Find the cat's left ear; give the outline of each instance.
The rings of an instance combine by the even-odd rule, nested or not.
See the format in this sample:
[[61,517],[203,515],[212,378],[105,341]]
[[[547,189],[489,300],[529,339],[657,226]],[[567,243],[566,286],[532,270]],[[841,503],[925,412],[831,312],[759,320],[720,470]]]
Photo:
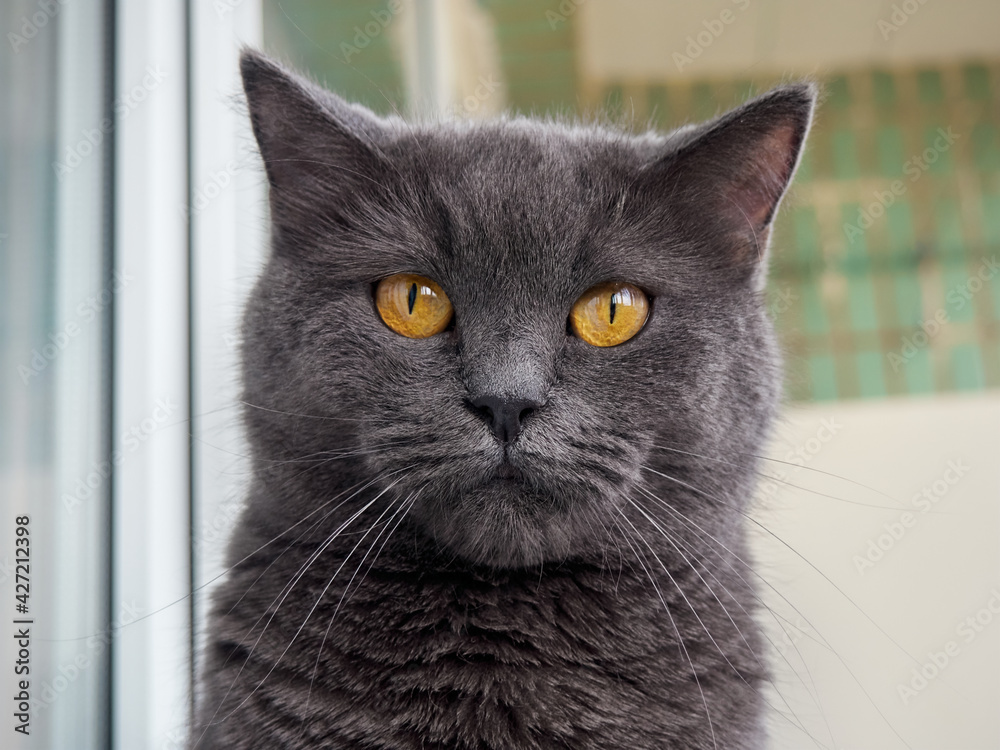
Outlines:
[[765,258],[773,219],[797,167],[811,123],[818,92],[814,84],[802,83],[777,88],[696,129],[680,134],[680,146],[647,168],[643,181],[670,202],[670,209],[686,228],[711,243],[723,257],[715,259],[723,264],[749,270],[758,286],[763,284]]
[[363,106],[350,104],[290,71],[257,51],[245,49],[241,55],[240,66],[251,122],[268,177],[273,224],[289,241],[281,245],[295,247],[296,241],[315,229],[350,225],[353,207],[368,196],[385,197],[391,171],[379,155],[379,142],[387,137],[383,122]]

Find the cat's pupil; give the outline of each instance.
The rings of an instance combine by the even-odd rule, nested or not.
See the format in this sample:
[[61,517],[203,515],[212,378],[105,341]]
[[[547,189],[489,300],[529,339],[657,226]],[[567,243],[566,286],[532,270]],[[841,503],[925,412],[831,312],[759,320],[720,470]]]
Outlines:
[[616,304],[615,297],[618,295],[612,295],[610,299],[610,303],[609,324],[613,325],[615,316],[616,308]]
[[416,283],[412,283],[408,295],[408,305],[409,313],[412,315],[415,302],[417,294],[417,287]]

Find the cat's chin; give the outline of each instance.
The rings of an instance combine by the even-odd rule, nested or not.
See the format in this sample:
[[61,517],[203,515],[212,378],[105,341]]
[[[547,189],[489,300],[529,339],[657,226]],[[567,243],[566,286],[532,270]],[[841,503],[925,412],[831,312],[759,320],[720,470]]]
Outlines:
[[423,530],[449,553],[473,564],[505,569],[537,566],[544,563],[560,562],[574,556],[587,541],[584,537],[594,527],[583,518],[585,510],[570,507],[564,502],[532,486],[518,473],[511,472],[494,476],[457,499],[420,502],[413,510],[413,518]]

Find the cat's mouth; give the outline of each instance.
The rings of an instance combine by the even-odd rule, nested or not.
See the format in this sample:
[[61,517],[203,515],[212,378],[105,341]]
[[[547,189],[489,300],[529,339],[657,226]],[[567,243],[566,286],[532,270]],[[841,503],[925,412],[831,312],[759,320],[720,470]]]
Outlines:
[[524,473],[520,468],[511,463],[506,456],[498,465],[493,474],[491,481],[506,482],[520,484],[524,484],[526,480]]
[[585,450],[587,444],[577,441],[574,454],[544,434],[526,432],[504,445],[485,439],[466,453],[451,453],[437,463],[423,462],[434,469],[421,468],[408,484],[420,491],[407,517],[453,559],[457,557],[473,564],[501,568],[530,567],[544,562],[563,561],[582,550],[593,551],[602,546],[601,534],[614,510],[626,477],[611,472],[613,467]]

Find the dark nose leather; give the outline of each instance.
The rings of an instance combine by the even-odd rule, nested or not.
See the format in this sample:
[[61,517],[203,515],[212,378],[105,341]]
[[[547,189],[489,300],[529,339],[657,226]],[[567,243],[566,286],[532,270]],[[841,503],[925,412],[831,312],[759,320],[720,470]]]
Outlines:
[[503,443],[510,443],[518,436],[522,429],[524,420],[533,412],[543,406],[542,402],[531,400],[511,399],[488,395],[484,395],[470,400],[470,404],[475,411],[480,414],[490,427],[494,435]]

